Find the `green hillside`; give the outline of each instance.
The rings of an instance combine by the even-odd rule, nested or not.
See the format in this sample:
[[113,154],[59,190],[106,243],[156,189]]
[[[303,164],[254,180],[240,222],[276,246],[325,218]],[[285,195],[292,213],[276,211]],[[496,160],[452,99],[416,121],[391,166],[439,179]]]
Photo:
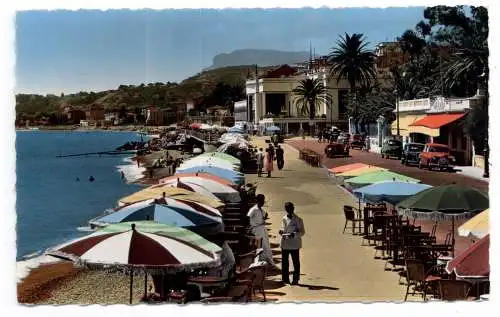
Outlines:
[[[189,99],[199,98],[213,101],[218,99],[213,97],[216,86],[223,84],[223,87],[233,86],[242,89],[248,75],[253,76],[255,70],[254,66],[232,66],[204,71],[188,78],[179,83],[152,83],[136,85],[121,85],[115,90],[96,92],[82,92],[74,94],[55,96],[57,95],[46,95],[20,94],[16,95],[16,112],[18,116],[38,117],[55,113],[63,110],[65,105],[70,105],[76,108],[85,109],[88,104],[95,103],[99,104],[107,110],[117,110],[121,109],[134,110],[152,105],[162,108],[173,108],[184,103]],[[267,72],[271,67],[259,68],[259,73]]]

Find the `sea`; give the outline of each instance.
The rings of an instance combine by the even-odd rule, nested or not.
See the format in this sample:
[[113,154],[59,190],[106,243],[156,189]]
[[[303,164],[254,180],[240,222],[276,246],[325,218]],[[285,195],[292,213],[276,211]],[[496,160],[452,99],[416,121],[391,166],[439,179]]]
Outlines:
[[[41,264],[54,261],[54,258],[42,255],[46,249],[72,239],[88,234],[88,220],[101,215],[105,210],[116,207],[118,199],[140,190],[143,186],[133,183],[142,177],[143,168],[139,167],[131,160],[131,156],[117,155],[96,155],[67,157],[61,158],[56,156],[64,155],[110,151],[129,141],[138,141],[142,138],[134,132],[54,131],[17,131],[16,136],[16,151],[17,155],[16,168],[17,259],[18,281],[26,276],[31,269]],[[91,176],[96,179],[92,182],[88,181]],[[122,171],[125,177],[122,180]]]

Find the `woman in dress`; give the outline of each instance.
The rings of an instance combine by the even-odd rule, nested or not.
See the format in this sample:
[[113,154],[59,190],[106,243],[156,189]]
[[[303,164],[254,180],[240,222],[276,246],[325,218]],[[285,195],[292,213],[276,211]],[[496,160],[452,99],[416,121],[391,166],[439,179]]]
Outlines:
[[270,150],[269,148],[266,150],[264,162],[264,168],[268,175],[266,176],[269,178],[271,177],[271,173],[273,170],[273,155]]

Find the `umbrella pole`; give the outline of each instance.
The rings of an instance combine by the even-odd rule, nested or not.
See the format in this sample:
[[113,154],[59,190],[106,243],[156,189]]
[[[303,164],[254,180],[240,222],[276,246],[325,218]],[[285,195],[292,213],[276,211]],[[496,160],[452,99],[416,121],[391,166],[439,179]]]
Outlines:
[[129,300],[129,304],[132,304],[132,297],[133,281],[133,269],[131,269],[130,274],[130,289]]
[[147,281],[148,279],[147,272],[145,272],[144,288],[144,297],[147,298]]
[[453,217],[452,220],[452,237],[451,235],[452,241],[452,256],[454,259],[455,251],[455,222]]

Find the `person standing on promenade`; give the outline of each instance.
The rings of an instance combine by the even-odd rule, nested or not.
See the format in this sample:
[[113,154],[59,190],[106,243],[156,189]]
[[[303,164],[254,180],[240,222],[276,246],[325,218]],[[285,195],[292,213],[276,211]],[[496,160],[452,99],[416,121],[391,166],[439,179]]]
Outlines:
[[269,148],[267,149],[266,150],[264,164],[264,168],[267,173],[267,177],[269,178],[271,177],[271,173],[273,170],[273,153],[272,153],[270,148]]
[[300,275],[300,260],[299,251],[302,246],[302,237],[305,233],[305,230],[303,220],[294,213],[294,204],[288,201],[285,205],[286,214],[282,219],[282,229],[278,232],[281,236],[282,264],[282,281],[287,284],[290,284],[289,275],[289,256],[291,256],[294,268],[293,275],[292,285],[296,285],[299,283]]
[[276,149],[276,154],[277,166],[280,171],[281,171],[284,165],[284,152],[282,148],[281,148],[279,144]]
[[268,217],[266,213],[263,208],[265,201],[265,196],[262,194],[258,194],[256,197],[256,204],[251,208],[247,214],[247,216],[249,219],[250,230],[253,235],[257,238],[262,238],[262,246],[263,251],[260,256],[260,260],[265,261],[274,266],[274,262],[272,256],[272,251],[270,247],[269,239],[267,229],[265,225],[265,221]]
[[262,148],[259,148],[258,152],[256,154],[256,161],[257,165],[258,177],[261,177],[263,168],[264,166],[264,153]]

